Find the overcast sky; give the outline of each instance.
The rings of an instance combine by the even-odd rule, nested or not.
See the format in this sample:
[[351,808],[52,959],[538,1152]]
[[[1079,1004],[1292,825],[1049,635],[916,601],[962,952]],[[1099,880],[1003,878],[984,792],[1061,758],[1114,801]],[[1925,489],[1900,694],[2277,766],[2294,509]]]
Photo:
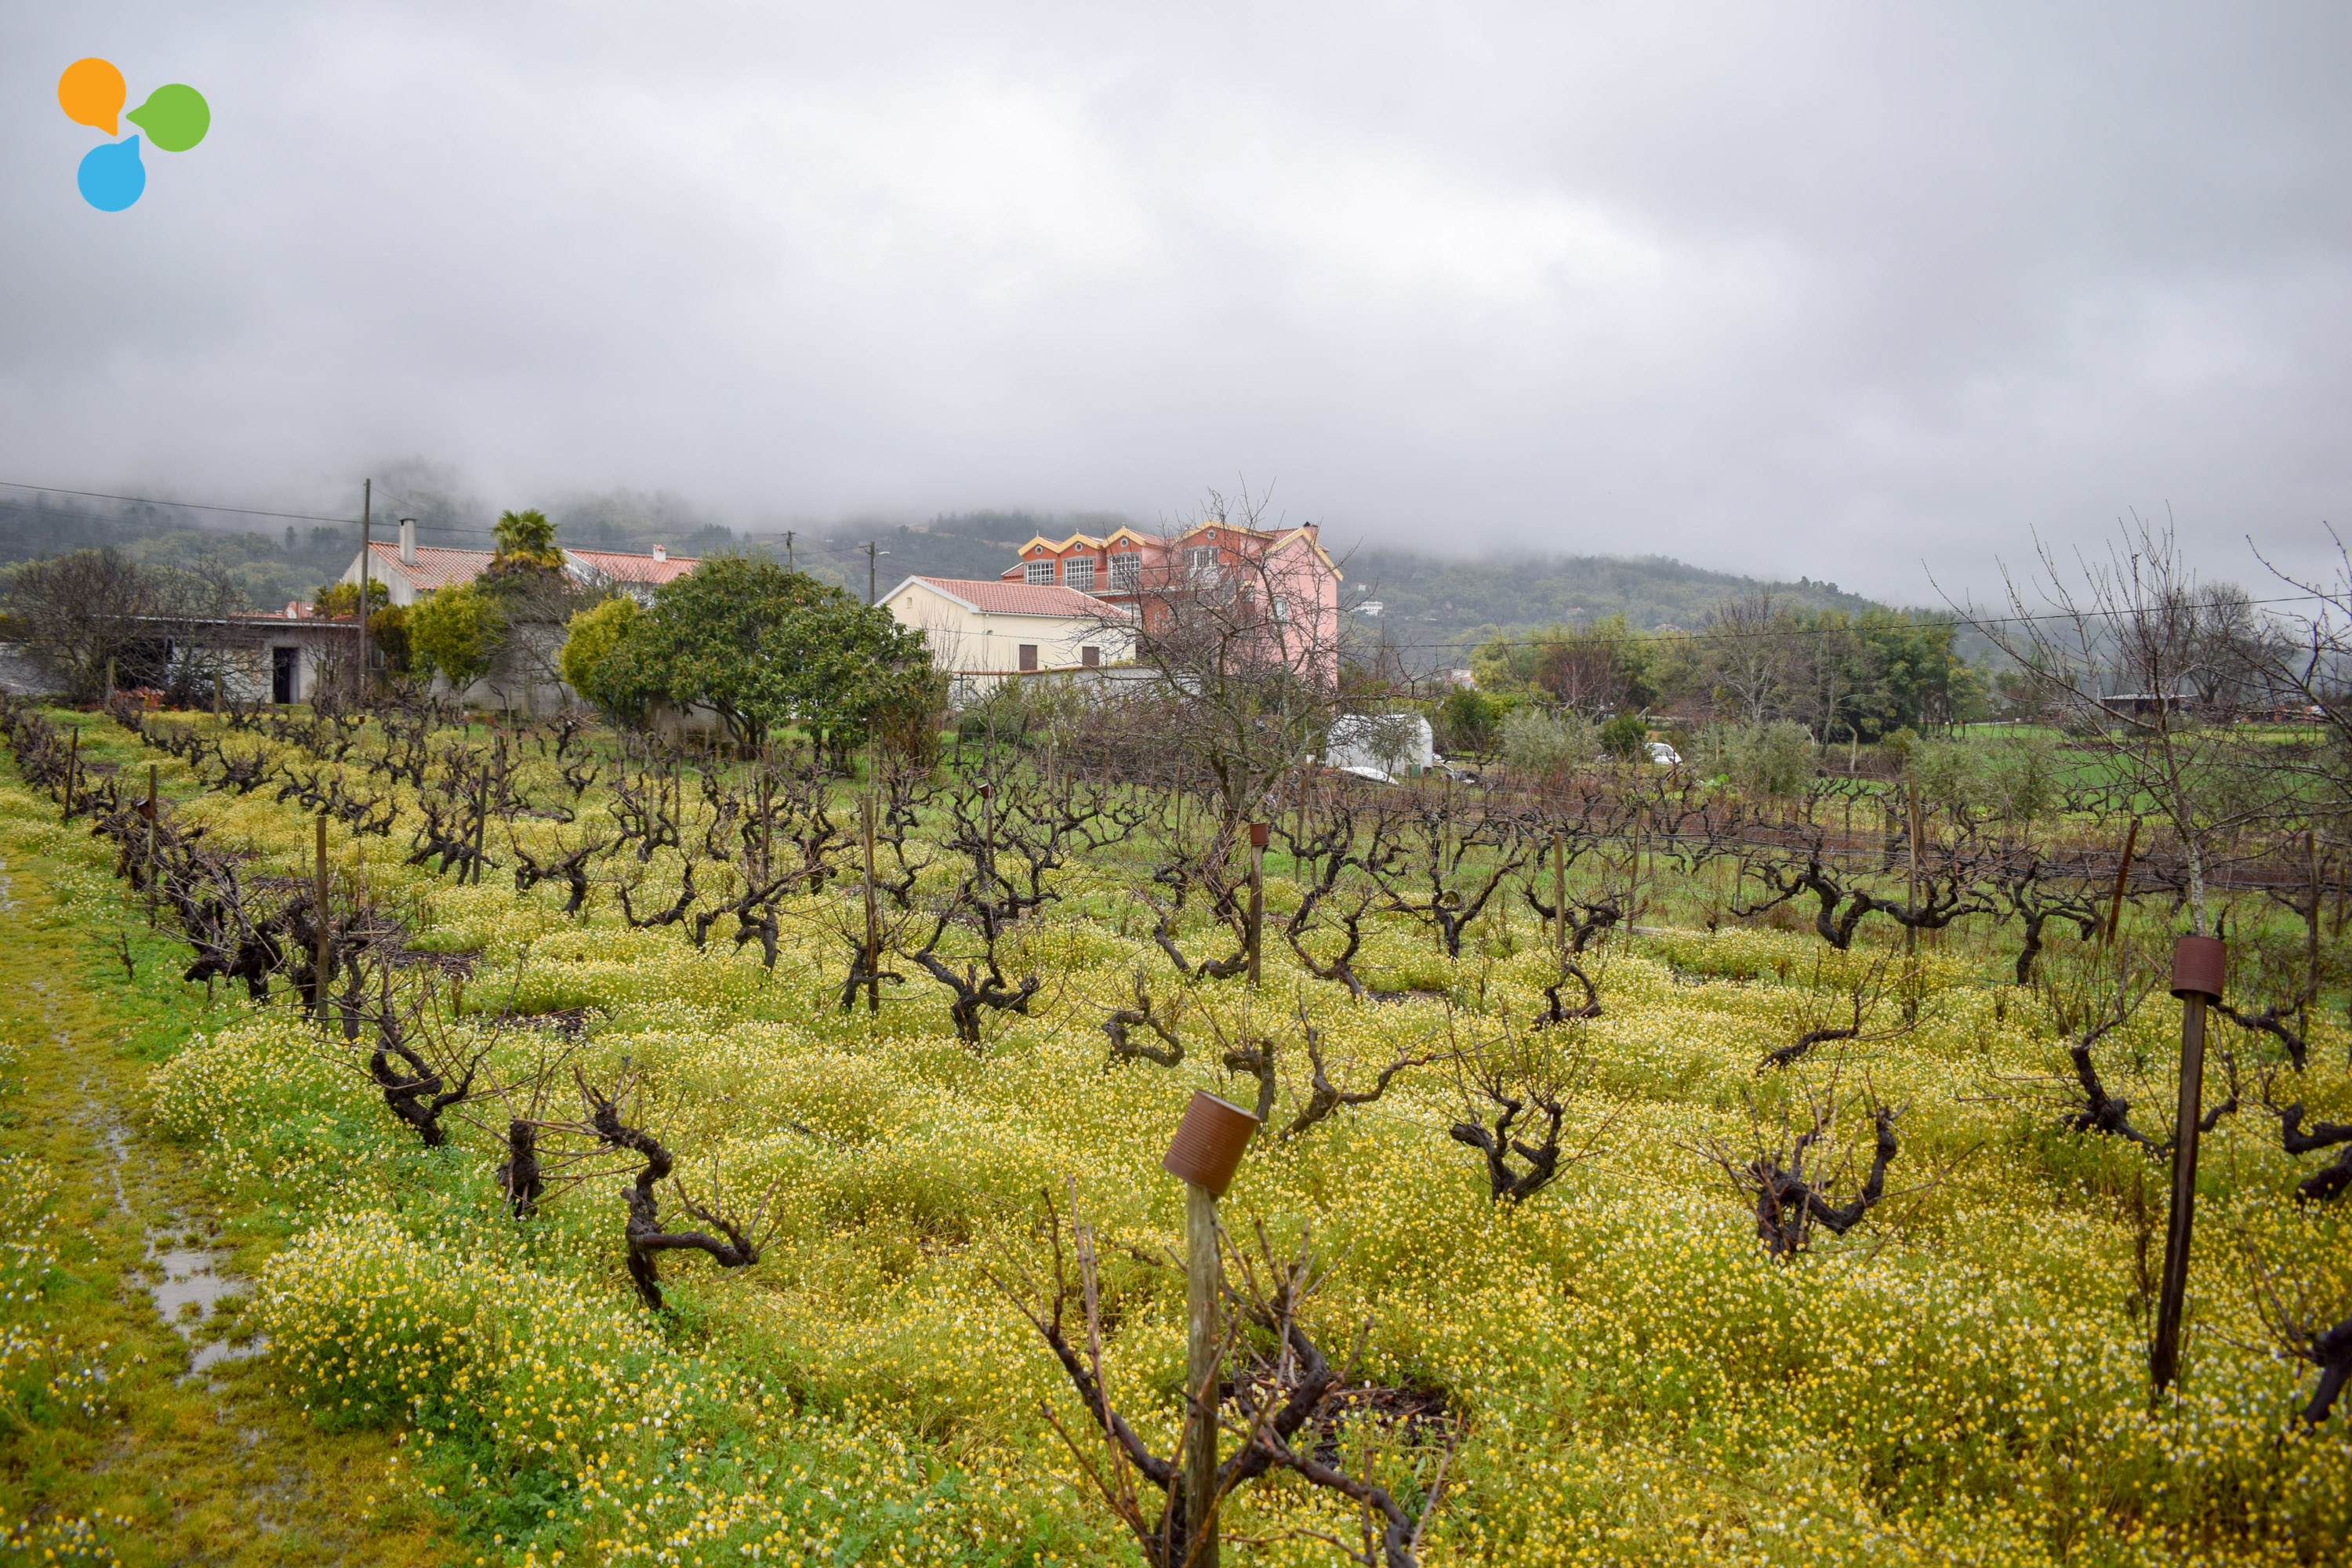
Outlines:
[[[2171,510],[2209,570],[2258,580],[2242,539],[2315,562],[2326,520],[2352,522],[2352,15],[2340,6],[1297,5],[180,4],[0,6],[0,479],[342,509],[370,467],[407,457],[450,464],[498,505],[617,486],[678,492],[736,525],[1004,506],[1180,516],[1208,485],[1272,485],[1284,515],[1382,543],[1649,553],[1932,603],[1925,572],[1979,591],[2031,536],[2096,539],[2124,510]],[[114,216],[81,202],[74,167],[100,138],[57,108],[58,73],[86,54],[121,66],[135,105],[155,84],[187,81],[212,103],[212,133],[191,153],[147,152],[145,196]]]

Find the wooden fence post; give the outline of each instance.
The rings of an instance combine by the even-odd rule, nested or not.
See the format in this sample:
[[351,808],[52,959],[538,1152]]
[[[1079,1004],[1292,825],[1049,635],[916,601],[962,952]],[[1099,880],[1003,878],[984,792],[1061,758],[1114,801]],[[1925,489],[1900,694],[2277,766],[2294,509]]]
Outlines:
[[1269,837],[1268,824],[1257,823],[1250,826],[1250,899],[1248,910],[1248,982],[1253,988],[1258,986],[1261,976],[1261,938],[1264,909],[1263,893],[1263,862]]
[[316,820],[315,881],[314,885],[315,965],[313,1005],[322,1029],[328,1022],[329,974],[331,960],[330,901],[330,874],[328,856],[328,814],[321,810]]
[[1216,1097],[1196,1089],[1161,1164],[1186,1183],[1187,1288],[1187,1394],[1181,1501],[1186,1549],[1181,1560],[1187,1568],[1215,1568],[1219,1558],[1215,1506],[1221,1348],[1217,1305],[1222,1269],[1215,1203],[1227,1187],[1259,1122],[1252,1113]]
[[2105,944],[2112,946],[2116,938],[2119,926],[2121,906],[2126,890],[2129,868],[2135,850],[2140,820],[2136,815],[2130,821],[2126,839],[2118,866],[2104,936]]
[[145,849],[148,915],[152,931],[157,923],[158,898],[156,883],[158,854],[159,811],[158,766],[151,762],[146,801]]
[[2207,1004],[2220,999],[2226,969],[2226,945],[2215,938],[2189,935],[2176,939],[2171,990],[2183,1002],[2181,1058],[2172,1165],[2172,1186],[2156,1331],[2150,1352],[2150,1373],[2155,1390],[2161,1394],[2178,1377],[2179,1336],[2185,1308],[2185,1292],[2192,1237],[2196,1170],[2199,1147]]
[[878,912],[876,896],[876,862],[875,858],[876,816],[869,765],[869,784],[862,802],[862,832],[865,872],[863,899],[865,921],[864,962],[869,1014],[879,1014],[878,946],[879,942]]
[[1565,891],[1565,834],[1555,831],[1551,845],[1555,889],[1556,910],[1554,918],[1556,942],[1561,962],[1565,964],[1570,951]]

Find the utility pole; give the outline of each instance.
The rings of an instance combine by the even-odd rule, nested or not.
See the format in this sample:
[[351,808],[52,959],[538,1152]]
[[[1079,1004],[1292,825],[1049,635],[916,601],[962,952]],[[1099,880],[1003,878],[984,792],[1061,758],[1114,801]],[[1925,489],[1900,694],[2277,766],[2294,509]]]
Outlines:
[[793,542],[796,531],[788,530],[783,535],[787,550],[787,572],[794,570],[793,558]]
[[358,636],[359,667],[357,677],[357,692],[363,701],[369,684],[369,650],[368,635],[372,501],[372,478],[363,479],[363,497],[361,540],[358,609]]
[[869,542],[866,546],[869,559],[869,606],[877,603],[877,556],[887,556],[889,552],[877,550],[877,542]]

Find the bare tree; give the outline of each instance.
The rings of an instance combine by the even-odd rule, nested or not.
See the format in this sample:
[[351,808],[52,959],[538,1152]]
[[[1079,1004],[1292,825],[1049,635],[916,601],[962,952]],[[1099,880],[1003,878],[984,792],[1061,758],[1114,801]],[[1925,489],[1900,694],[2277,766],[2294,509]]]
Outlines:
[[1864,965],[1850,965],[1846,983],[1833,989],[1823,988],[1824,964],[1817,955],[1811,984],[1799,991],[1796,1019],[1801,1027],[1794,1040],[1764,1055],[1758,1068],[1790,1067],[1819,1047],[1833,1043],[1879,1042],[1901,1036],[1916,1026],[1916,1017],[1899,1020],[1873,1030],[1868,1023],[1886,992],[1888,958],[1882,956]]
[[[1043,1279],[1015,1258],[992,1274],[992,1282],[1041,1335],[1069,1379],[1095,1432],[1082,1438],[1048,1408],[1047,1418],[1150,1568],[1185,1568],[1201,1560],[1199,1521],[1243,1488],[1281,1470],[1343,1500],[1359,1521],[1355,1545],[1321,1531],[1299,1531],[1370,1568],[1415,1568],[1427,1522],[1440,1505],[1459,1429],[1445,1422],[1444,1446],[1402,1446],[1396,1458],[1411,1488],[1376,1483],[1343,1458],[1341,1440],[1349,1423],[1350,1369],[1334,1366],[1301,1321],[1319,1278],[1306,1239],[1292,1258],[1277,1258],[1262,1228],[1255,1258],[1220,1242],[1242,1284],[1225,1292],[1230,1308],[1219,1356],[1225,1374],[1206,1387],[1185,1390],[1186,1402],[1214,1401],[1234,1447],[1216,1464],[1211,1498],[1188,1496],[1186,1454],[1159,1455],[1110,1400],[1105,1371],[1104,1282],[1100,1248],[1092,1227],[1073,1215],[1066,1225],[1048,1201],[1042,1219],[1050,1250],[1050,1279]],[[1083,1340],[1074,1343],[1068,1321],[1073,1305],[1083,1314]]]
[[1449,1129],[1451,1138],[1481,1152],[1492,1202],[1515,1205],[1527,1199],[1592,1152],[1607,1124],[1597,1117],[1582,1144],[1563,1147],[1568,1111],[1591,1076],[1580,1024],[1546,1033],[1508,1034],[1456,1047],[1453,1053],[1463,1116]]
[[[1769,1128],[1751,1098],[1749,1101],[1750,1143],[1744,1155],[1716,1142],[1704,1151],[1753,1210],[1758,1235],[1770,1257],[1793,1258],[1808,1249],[1816,1225],[1843,1237],[1885,1197],[1885,1173],[1899,1152],[1894,1126],[1900,1111],[1865,1093],[1856,1106],[1874,1129],[1868,1173],[1854,1184],[1853,1169],[1859,1150],[1839,1140],[1837,1125],[1842,1104],[1834,1077],[1822,1093],[1806,1099],[1804,1131],[1794,1131],[1789,1106],[1782,1106],[1776,1128]],[[1843,1202],[1832,1201],[1837,1190],[1851,1185],[1854,1191]]]
[[2343,1315],[2329,1327],[2327,1318],[2345,1312],[2339,1291],[2322,1292],[2307,1279],[2291,1285],[2282,1282],[2273,1269],[2249,1247],[2257,1311],[2277,1345],[2290,1356],[2317,1367],[2320,1374],[2313,1394],[2299,1418],[2312,1427],[2326,1420],[2347,1381],[2352,1379],[2352,1315]]
[[1366,1089],[1345,1089],[1331,1081],[1321,1034],[1307,1018],[1302,1006],[1297,1015],[1310,1067],[1310,1080],[1306,1099],[1278,1135],[1283,1142],[1299,1136],[1337,1113],[1342,1107],[1372,1103],[1380,1100],[1401,1072],[1444,1059],[1444,1051],[1394,1050]]
[[2206,880],[2221,836],[2266,817],[2278,806],[2276,793],[2230,724],[2277,666],[2274,645],[2252,623],[2243,592],[2229,584],[2202,584],[2183,559],[2172,528],[2134,518],[2101,560],[2078,553],[2072,574],[2042,544],[2038,583],[2006,576],[2008,616],[1962,611],[2056,703],[2064,718],[2106,757],[2119,784],[2146,794],[2171,829],[2186,862],[2187,900],[2195,934],[2210,934]]
[[586,1113],[584,1121],[559,1124],[567,1131],[586,1133],[608,1148],[631,1152],[644,1163],[625,1192],[628,1273],[645,1306],[658,1312],[666,1306],[656,1263],[662,1251],[701,1251],[723,1268],[745,1268],[758,1263],[761,1247],[781,1222],[773,1207],[774,1184],[744,1217],[728,1213],[718,1174],[713,1171],[707,1196],[699,1199],[681,1181],[672,1180],[680,1208],[715,1231],[668,1231],[661,1224],[656,1187],[672,1177],[674,1159],[667,1146],[622,1116],[637,1084],[632,1065],[625,1058],[614,1089],[607,1095],[575,1071],[575,1079]]
[[16,565],[5,577],[5,604],[18,639],[57,670],[74,701],[96,700],[108,686],[110,668],[121,685],[164,686],[170,679],[167,653],[176,631],[184,644],[190,622],[223,619],[244,604],[242,596],[222,574],[144,567],[111,548],[82,551]]
[[1305,763],[1340,710],[1338,677],[1340,648],[1335,590],[1337,571],[1308,530],[1270,530],[1265,499],[1244,492],[1231,500],[1213,490],[1192,527],[1170,534],[1139,567],[1127,604],[1110,605],[1100,620],[1105,640],[1131,647],[1134,662],[1157,676],[1164,743],[1213,778],[1223,821],[1238,825]]

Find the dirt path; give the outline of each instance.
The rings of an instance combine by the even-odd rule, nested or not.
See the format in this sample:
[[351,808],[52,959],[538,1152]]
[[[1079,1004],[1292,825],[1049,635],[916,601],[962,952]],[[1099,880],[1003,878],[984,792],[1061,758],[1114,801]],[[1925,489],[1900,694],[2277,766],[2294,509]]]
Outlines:
[[0,1318],[0,1557],[151,1563],[432,1563],[471,1559],[433,1517],[375,1507],[392,1446],[381,1435],[320,1436],[301,1413],[269,1394],[267,1350],[237,1331],[247,1276],[272,1242],[227,1225],[198,1182],[192,1154],[140,1131],[135,1110],[149,1065],[200,1021],[205,1003],[175,980],[167,948],[115,903],[78,894],[69,912],[54,895],[41,860],[0,855],[0,1219],[15,1222],[0,1253],[30,1247]]

